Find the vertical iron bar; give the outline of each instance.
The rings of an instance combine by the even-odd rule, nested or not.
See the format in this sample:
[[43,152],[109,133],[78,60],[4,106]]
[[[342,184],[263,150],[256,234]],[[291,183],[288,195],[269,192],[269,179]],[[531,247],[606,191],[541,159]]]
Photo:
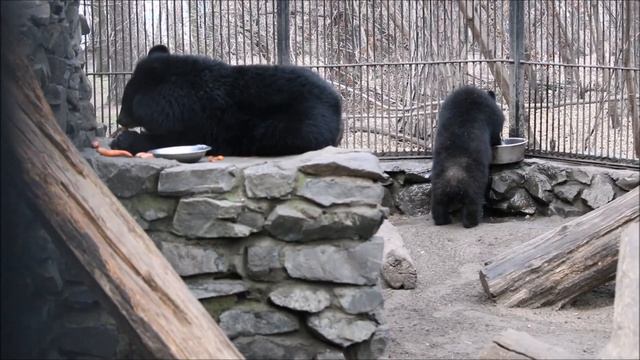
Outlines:
[[290,64],[290,43],[289,12],[289,0],[277,0],[277,64]]
[[510,0],[509,5],[509,11],[510,19],[509,26],[511,45],[511,52],[513,59],[511,92],[512,91],[511,101],[509,115],[510,113],[510,120],[509,137],[522,137],[523,124],[522,119],[523,115],[522,104],[522,99],[523,90],[522,86],[524,77],[523,67],[521,63],[524,51],[524,43],[523,39],[524,31],[524,10],[523,3],[518,0]]

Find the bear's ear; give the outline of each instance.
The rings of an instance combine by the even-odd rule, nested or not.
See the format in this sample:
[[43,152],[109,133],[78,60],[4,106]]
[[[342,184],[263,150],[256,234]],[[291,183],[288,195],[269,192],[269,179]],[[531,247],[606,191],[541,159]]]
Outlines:
[[164,45],[160,44],[153,46],[150,50],[149,49],[148,56],[162,54],[170,54],[168,47]]
[[490,97],[494,100],[496,100],[496,96],[494,92],[490,90],[487,91],[487,92]]

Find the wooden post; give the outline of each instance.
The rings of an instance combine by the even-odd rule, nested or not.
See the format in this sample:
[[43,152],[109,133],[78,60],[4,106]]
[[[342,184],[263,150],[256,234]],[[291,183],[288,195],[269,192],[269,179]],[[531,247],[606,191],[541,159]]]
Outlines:
[[417,270],[408,250],[404,245],[403,239],[398,231],[388,220],[384,220],[376,235],[382,237],[384,241],[383,255],[382,276],[386,283],[392,288],[397,289],[401,288],[408,289],[414,289],[417,284]]
[[27,193],[44,217],[45,223],[68,247],[137,333],[145,346],[156,358],[175,359],[217,358],[230,359],[242,357],[204,308],[195,298],[152,241],[99,179],[59,127],[34,75],[24,59],[8,58],[7,53],[3,52],[2,80],[11,92],[16,109],[15,114],[7,119],[6,128],[14,140],[16,156],[23,166]]
[[638,198],[640,189],[635,189],[604,206],[599,208],[510,250],[488,262],[480,272],[480,280],[485,291],[488,295],[508,307],[537,307],[556,304],[560,307],[582,294],[614,278],[618,256],[618,249],[621,230],[624,225],[637,219],[639,215]]

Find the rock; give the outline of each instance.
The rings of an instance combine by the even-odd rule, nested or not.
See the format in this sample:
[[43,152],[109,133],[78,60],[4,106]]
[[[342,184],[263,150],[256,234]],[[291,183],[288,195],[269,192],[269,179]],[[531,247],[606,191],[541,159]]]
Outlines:
[[498,209],[507,213],[512,213],[516,214],[520,213],[524,214],[529,215],[535,214],[537,208],[535,202],[526,190],[522,188],[516,188],[509,199],[495,204],[492,204],[492,208]]
[[550,182],[548,178],[542,174],[538,172],[530,171],[525,174],[524,187],[533,197],[546,203],[552,202],[553,198],[553,194],[551,193],[552,187]]
[[266,198],[270,199],[277,198],[284,198],[288,196],[293,192],[295,185],[297,173],[295,169],[282,169],[269,163],[253,166],[244,170],[245,183],[244,183],[247,196],[251,198]]
[[346,360],[345,356],[344,356],[343,352],[339,351],[327,351],[325,352],[319,353],[315,356],[314,360]]
[[347,351],[350,359],[378,359],[385,358],[387,353],[387,349],[390,342],[390,332],[388,326],[379,326],[370,339],[361,343],[349,347]]
[[424,184],[420,184],[408,186],[401,189],[395,196],[394,202],[404,214],[411,216],[422,216],[430,213],[431,207],[431,188],[432,186],[429,182]]
[[563,201],[555,200],[549,205],[549,214],[554,214],[558,215],[562,217],[569,217],[580,216],[589,212],[591,209],[587,206],[583,204],[582,200],[578,200],[571,204],[569,204]]
[[233,340],[233,342],[240,352],[248,359],[263,359],[267,360],[274,359],[311,359],[319,352],[323,352],[327,350],[328,346],[299,336],[258,336],[249,337],[240,337]]
[[252,304],[251,307],[244,307],[240,306],[224,312],[220,315],[219,324],[227,336],[232,339],[241,336],[281,334],[294,331],[299,328],[298,320],[294,315],[259,304]]
[[344,347],[367,340],[373,334],[376,329],[376,324],[369,320],[364,320],[352,315],[348,315],[333,309],[327,309],[318,314],[310,315],[307,320],[307,325],[325,339],[333,343]]
[[208,218],[225,219],[231,219],[235,220],[243,209],[243,204],[240,202],[236,202],[225,200],[221,200],[204,197],[191,197],[189,198],[182,198],[178,204],[176,211],[176,216],[187,217],[200,216],[204,216]]
[[384,193],[382,185],[366,179],[339,177],[326,177],[322,178],[311,178],[306,180],[302,186],[297,192],[298,195],[326,207],[333,205],[345,204],[358,205],[377,205],[381,203]]
[[248,277],[254,280],[265,281],[281,281],[286,278],[286,274],[284,271],[284,266],[280,259],[280,254],[281,246],[267,245],[256,245],[247,247],[247,273]]
[[189,279],[189,278],[184,280],[192,294],[198,299],[203,299],[224,296],[247,292],[248,288],[244,282],[240,280],[219,279],[205,278],[201,278]]
[[504,170],[499,172],[493,173],[491,176],[491,188],[495,194],[497,199],[502,199],[507,192],[511,189],[520,187],[524,182],[524,176],[516,170]]
[[314,281],[328,281],[338,283],[361,285],[375,285],[378,280],[381,264],[383,245],[382,241],[369,241],[349,249],[341,249],[337,247],[328,245],[298,247],[285,249],[285,267],[290,277]]
[[612,180],[607,175],[601,174],[596,174],[593,178],[590,186],[582,191],[581,197],[592,209],[596,209],[604,205],[613,200],[615,193]]
[[232,238],[245,237],[254,232],[259,230],[250,227],[246,225],[223,220],[221,219],[235,219],[240,213],[242,209],[242,203],[213,199],[204,197],[182,198],[177,207],[173,221],[173,226],[176,232],[189,238],[215,238],[228,237]]
[[97,325],[99,326],[91,326],[69,327],[63,329],[58,332],[52,342],[61,352],[74,354],[78,357],[88,358],[89,357],[95,357],[107,359],[111,359],[115,358],[119,336],[117,331],[114,327]]
[[158,181],[158,193],[166,195],[181,195],[206,192],[221,193],[228,192],[235,187],[238,182],[237,174],[238,170],[233,164],[222,162],[216,163],[201,163],[182,165],[167,169],[161,172]]
[[63,101],[65,101],[66,97],[67,97],[66,93],[66,89],[62,86],[54,84],[49,84],[44,91],[47,102],[51,105],[61,105]]
[[574,167],[570,167],[569,169],[568,167],[567,178],[569,180],[573,180],[587,185],[591,184],[592,179],[592,175],[581,169]]
[[339,239],[343,238],[360,239],[368,239],[376,232],[382,221],[384,215],[380,209],[361,206],[356,206],[344,208],[338,208],[327,211],[323,211],[309,204],[302,202],[287,202],[276,207],[268,217],[264,228],[275,237],[287,241],[309,241],[319,239]]
[[573,203],[580,194],[581,190],[582,192],[583,185],[575,181],[571,181],[564,184],[556,185],[553,189],[554,194],[560,199],[565,201],[569,203]]
[[201,274],[207,274],[228,273],[231,269],[225,257],[214,249],[208,246],[196,245],[181,243],[163,242],[161,250],[164,255],[179,275],[186,276]]
[[558,168],[555,164],[551,163],[536,163],[528,169],[526,173],[529,174],[536,173],[541,175],[546,178],[550,185],[553,186],[564,182],[568,180],[568,176],[566,168]]
[[[385,173],[392,175],[394,178],[398,179],[401,184],[413,184],[430,182],[430,178],[432,165],[432,162],[428,160],[413,161],[409,160],[402,160],[398,161],[381,161],[381,167]],[[400,175],[393,176],[398,173]]]
[[263,214],[253,211],[244,209],[238,216],[237,221],[238,225],[239,224],[245,225],[257,231],[262,229],[264,225],[265,221]]
[[627,191],[629,191],[633,189],[639,185],[640,181],[640,173],[638,172],[634,172],[632,173],[627,175],[623,177],[618,178],[616,182],[615,181],[616,185],[623,189]]
[[136,211],[144,221],[153,221],[166,218],[173,214],[175,210],[177,201],[172,198],[161,197],[148,194],[140,194],[130,199],[131,203],[130,207]]
[[323,288],[307,286],[298,286],[300,285],[291,286],[285,285],[274,290],[269,293],[269,299],[277,305],[298,311],[303,311],[311,313],[316,313],[328,307],[331,303],[331,297],[328,291],[324,290]]
[[24,11],[24,15],[28,16],[31,21],[37,26],[44,26],[49,24],[51,12],[49,3],[46,1],[32,1],[30,2],[26,2],[22,4],[21,10]]
[[341,287],[339,288],[334,288],[334,294],[336,295],[339,305],[346,313],[353,314],[367,313],[375,310],[383,305],[383,298],[380,288],[376,287]]
[[162,159],[139,159],[117,158],[99,156],[94,152],[95,155],[90,156],[86,158],[97,174],[117,197],[128,198],[141,193],[155,192],[157,190],[158,176],[163,170],[179,165],[179,162]]
[[98,300],[92,291],[88,287],[80,285],[82,286],[78,286],[68,287],[64,301],[65,305],[71,308],[81,310],[86,310],[99,305]]
[[378,158],[374,155],[367,152],[342,152],[334,153],[324,150],[307,153],[309,160],[303,161],[299,168],[303,172],[310,175],[325,176],[349,176],[367,178],[379,181],[385,180],[386,176],[382,170]]

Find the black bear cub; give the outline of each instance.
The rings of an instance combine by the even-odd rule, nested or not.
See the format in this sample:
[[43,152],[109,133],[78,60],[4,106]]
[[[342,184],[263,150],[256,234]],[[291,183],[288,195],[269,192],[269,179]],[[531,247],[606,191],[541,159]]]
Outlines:
[[471,86],[465,86],[454,91],[445,99],[438,114],[437,134],[435,139],[431,177],[432,187],[432,217],[437,226],[451,223],[450,211],[462,208],[462,223],[465,228],[475,227],[481,220],[485,194],[489,179],[489,170],[492,157],[492,146],[500,144],[504,117],[501,109],[497,106],[494,92],[481,90]]
[[182,145],[205,144],[212,147],[211,154],[246,156],[272,156],[296,154],[319,149],[330,145],[337,146],[342,137],[341,98],[330,84],[308,69],[294,66],[273,66],[259,65],[233,66],[202,56],[172,55],[164,45],[155,45],[137,65],[123,92],[122,104],[117,122],[125,128],[142,127],[143,132],[124,131],[111,142],[111,148],[127,150],[134,153],[161,147]]

